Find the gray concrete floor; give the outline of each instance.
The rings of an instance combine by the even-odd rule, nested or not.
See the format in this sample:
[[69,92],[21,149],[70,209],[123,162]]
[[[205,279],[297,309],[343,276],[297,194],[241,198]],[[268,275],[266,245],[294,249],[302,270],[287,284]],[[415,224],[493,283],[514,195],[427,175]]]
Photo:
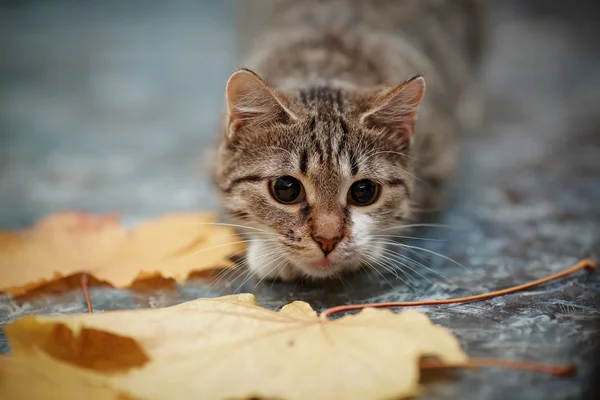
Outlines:
[[[216,207],[216,198],[202,171],[201,152],[211,143],[223,100],[223,87],[236,62],[234,52],[233,1],[145,2],[144,8],[133,2],[13,1],[0,9],[0,228],[21,227],[50,212],[72,208],[97,212],[118,211],[130,223],[168,211]],[[422,234],[449,239],[429,247],[463,263],[466,271],[436,256],[423,260],[445,278],[424,272],[426,279],[413,274],[410,287],[388,275],[387,281],[375,276],[355,276],[325,285],[250,284],[238,289],[254,292],[264,305],[275,308],[293,299],[305,299],[318,308],[345,303],[454,297],[512,285],[560,270],[583,257],[600,257],[600,52],[595,44],[597,14],[582,1],[567,7],[563,1],[495,1],[490,23],[492,33],[482,77],[488,111],[483,131],[464,139],[463,169],[455,184],[453,205],[439,220],[456,228],[452,233],[427,231]],[[555,363],[574,361],[581,365],[577,377],[561,379],[530,373],[488,370],[461,374],[461,380],[428,386],[424,398],[505,399],[577,399],[590,378],[593,347],[598,340],[598,276],[581,275],[533,291],[473,304],[425,309],[436,322],[452,328],[472,356],[520,358]],[[226,284],[213,288],[201,282],[191,282],[175,290],[144,294],[100,288],[91,291],[97,310],[164,306],[199,297],[230,293],[238,287]],[[4,323],[27,313],[85,312],[82,294],[75,290],[22,303],[0,297],[0,322]],[[0,336],[0,351],[9,351],[5,340]]]
[[28,1],[0,13],[0,115],[2,139],[2,168],[0,172],[0,227],[13,227],[31,223],[35,219],[54,210],[76,208],[99,212],[116,210],[129,219],[141,219],[149,215],[173,210],[215,206],[214,199],[204,177],[200,157],[202,149],[211,143],[223,102],[225,81],[235,65],[232,1],[168,2],[148,2],[148,7],[139,7],[136,2]]

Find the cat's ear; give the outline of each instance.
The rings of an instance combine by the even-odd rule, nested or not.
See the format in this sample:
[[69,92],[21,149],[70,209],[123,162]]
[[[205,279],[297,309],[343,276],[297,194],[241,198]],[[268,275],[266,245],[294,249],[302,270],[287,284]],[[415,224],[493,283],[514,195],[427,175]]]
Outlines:
[[297,118],[289,109],[286,98],[269,87],[268,84],[252,71],[245,69],[241,69],[231,75],[227,83],[226,90],[226,98],[228,113],[228,137],[231,139],[245,128],[251,127],[255,128],[274,123],[284,123]]
[[411,142],[414,136],[417,113],[425,92],[425,79],[419,75],[399,85],[376,96],[370,104],[369,110],[362,114],[360,118],[360,122],[373,129],[379,130],[385,135],[387,140],[395,146],[399,148],[407,147]]

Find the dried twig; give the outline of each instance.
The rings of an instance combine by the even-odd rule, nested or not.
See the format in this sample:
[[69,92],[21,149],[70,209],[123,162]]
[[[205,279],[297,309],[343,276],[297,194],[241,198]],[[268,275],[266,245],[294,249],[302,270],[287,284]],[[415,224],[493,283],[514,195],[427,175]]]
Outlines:
[[424,360],[420,363],[420,368],[429,370],[434,369],[472,368],[496,368],[531,371],[549,374],[556,376],[572,376],[576,371],[575,365],[571,364],[563,366],[558,366],[520,360],[513,360],[489,358],[473,358],[464,363],[443,363],[438,361]]
[[492,292],[476,295],[452,299],[405,302],[392,302],[365,304],[356,304],[332,307],[323,311],[320,315],[321,319],[326,320],[331,316],[339,313],[367,308],[383,308],[438,305],[460,303],[464,303],[479,300],[487,299],[521,291],[553,281],[574,273],[580,270],[585,269],[592,271],[596,271],[596,265],[590,260],[586,259],[563,271],[531,282]]

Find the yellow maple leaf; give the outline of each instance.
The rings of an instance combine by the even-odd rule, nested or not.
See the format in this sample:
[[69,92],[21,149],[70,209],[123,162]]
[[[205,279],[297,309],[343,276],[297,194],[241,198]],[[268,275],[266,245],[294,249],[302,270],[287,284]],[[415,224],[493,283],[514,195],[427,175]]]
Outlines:
[[70,212],[51,215],[37,223],[33,228],[20,233],[0,232],[0,291],[19,295],[58,279],[86,272],[95,278],[120,288],[127,287],[137,280],[160,276],[182,282],[192,273],[233,266],[228,257],[244,250],[245,246],[232,228],[227,226],[210,225],[214,220],[210,214],[196,213],[169,214],[157,219],[146,222],[131,231],[122,227],[114,217],[98,217],[87,214]]
[[[168,308],[110,312],[84,315],[52,317],[27,317],[4,326],[14,354],[8,357],[32,364],[41,356],[47,374],[61,374],[57,382],[70,387],[101,386],[140,399],[291,399],[385,399],[411,396],[418,392],[419,361],[422,356],[434,356],[447,363],[465,362],[467,358],[455,337],[446,329],[435,325],[423,314],[411,309],[396,314],[388,310],[369,309],[334,320],[321,319],[307,303],[296,301],[285,306],[278,313],[258,306],[253,295],[244,294],[211,299],[200,299]],[[22,389],[24,394],[31,389],[26,384]],[[5,380],[10,378],[10,368],[7,368]]]
[[142,400],[127,393],[118,391],[104,385],[101,379],[94,380],[87,376],[77,379],[77,373],[70,366],[57,364],[54,360],[45,354],[39,353],[34,357],[0,357],[0,395],[2,399],[21,400],[73,400],[77,399],[94,400]]

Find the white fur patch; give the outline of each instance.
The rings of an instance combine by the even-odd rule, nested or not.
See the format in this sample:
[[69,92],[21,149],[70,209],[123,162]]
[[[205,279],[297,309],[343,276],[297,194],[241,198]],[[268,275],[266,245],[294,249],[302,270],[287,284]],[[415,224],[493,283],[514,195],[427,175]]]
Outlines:
[[372,231],[372,228],[374,224],[373,220],[367,215],[363,214],[356,210],[351,211],[351,217],[353,224],[352,232],[356,246],[363,246],[369,244],[369,236]]
[[294,279],[298,274],[291,265],[288,259],[282,251],[279,245],[273,242],[251,242],[248,248],[247,255],[248,267],[250,271],[258,280],[265,279],[280,279],[286,281]]

